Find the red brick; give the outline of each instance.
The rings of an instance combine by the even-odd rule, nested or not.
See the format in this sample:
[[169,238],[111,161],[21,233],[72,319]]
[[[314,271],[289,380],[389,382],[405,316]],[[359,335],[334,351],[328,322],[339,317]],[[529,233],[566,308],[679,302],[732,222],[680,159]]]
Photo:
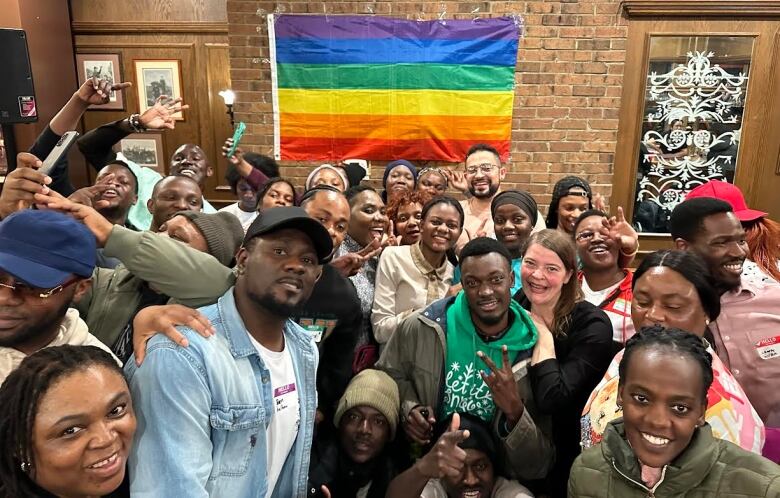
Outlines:
[[595,86],[575,85],[572,89],[572,95],[579,96],[604,96],[609,89],[602,86]]
[[573,26],[577,25],[578,16],[565,14],[566,15],[556,15],[552,14],[543,16],[542,23],[544,25],[560,25]]
[[[254,63],[253,59],[269,59],[265,18],[257,15],[257,9],[267,12],[354,14],[363,15],[372,13],[412,19],[436,20],[445,9],[444,20],[463,19],[521,13],[525,20],[525,37],[520,41],[511,134],[511,157],[505,182],[509,187],[518,186],[533,193],[545,212],[553,182],[567,174],[578,174],[588,179],[599,192],[610,195],[624,69],[627,22],[618,12],[620,0],[531,0],[527,2],[456,0],[414,2],[405,0],[309,2],[294,0],[287,2],[227,0],[232,86],[239,93],[235,117],[248,123],[249,130],[244,140],[247,150],[268,154],[273,150],[273,117],[271,101],[270,68],[268,63]],[[299,186],[316,162],[286,162],[282,164],[282,173]],[[372,164],[372,177],[378,176],[386,160]],[[429,162],[448,167],[447,163]]]

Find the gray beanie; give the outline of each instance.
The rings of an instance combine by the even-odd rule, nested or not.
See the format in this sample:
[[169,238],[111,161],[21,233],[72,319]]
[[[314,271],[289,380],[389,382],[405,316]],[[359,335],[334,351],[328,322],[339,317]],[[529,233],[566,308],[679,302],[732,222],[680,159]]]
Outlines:
[[228,212],[206,213],[191,211],[182,211],[175,214],[183,216],[193,222],[205,238],[208,248],[208,252],[224,265],[230,267],[237,252],[240,247],[244,237],[244,232],[241,224],[237,217]]

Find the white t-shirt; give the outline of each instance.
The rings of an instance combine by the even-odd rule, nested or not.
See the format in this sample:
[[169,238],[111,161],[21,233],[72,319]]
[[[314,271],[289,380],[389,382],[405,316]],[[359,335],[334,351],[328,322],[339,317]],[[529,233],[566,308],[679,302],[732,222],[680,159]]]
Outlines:
[[248,212],[244,211],[240,209],[238,203],[235,203],[222,208],[218,211],[223,212],[228,212],[232,214],[238,218],[240,222],[245,233],[250,225],[255,220],[258,215],[258,211]]
[[608,296],[618,288],[622,282],[622,280],[616,284],[600,291],[593,291],[588,285],[587,281],[584,277],[581,281],[581,287],[583,294],[585,300],[590,303],[596,306],[600,306]]
[[284,464],[297,436],[300,422],[299,397],[291,355],[286,347],[282,352],[269,351],[250,335],[250,339],[261,357],[270,374],[273,396],[274,411],[266,431],[268,453],[267,458],[267,475],[268,485],[266,497],[271,496]]

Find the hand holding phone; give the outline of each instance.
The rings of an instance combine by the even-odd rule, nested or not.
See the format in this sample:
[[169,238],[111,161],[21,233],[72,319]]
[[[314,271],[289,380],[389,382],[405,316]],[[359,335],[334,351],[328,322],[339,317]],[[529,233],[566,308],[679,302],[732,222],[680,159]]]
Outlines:
[[53,149],[43,162],[38,171],[48,176],[56,163],[67,153],[69,149],[75,142],[79,135],[79,133],[75,131],[66,131],[61,137]]
[[232,144],[227,153],[228,159],[234,155],[242,137],[246,129],[246,126],[244,122],[239,122],[234,132],[232,139]]

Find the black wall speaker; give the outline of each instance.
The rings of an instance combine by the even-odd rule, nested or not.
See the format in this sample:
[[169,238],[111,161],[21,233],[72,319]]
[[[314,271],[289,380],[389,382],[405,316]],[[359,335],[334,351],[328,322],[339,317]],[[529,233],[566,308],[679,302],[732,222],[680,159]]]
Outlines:
[[33,81],[25,30],[17,29],[1,28],[0,33],[0,74],[4,75],[0,79],[0,124],[36,122],[38,116]]

